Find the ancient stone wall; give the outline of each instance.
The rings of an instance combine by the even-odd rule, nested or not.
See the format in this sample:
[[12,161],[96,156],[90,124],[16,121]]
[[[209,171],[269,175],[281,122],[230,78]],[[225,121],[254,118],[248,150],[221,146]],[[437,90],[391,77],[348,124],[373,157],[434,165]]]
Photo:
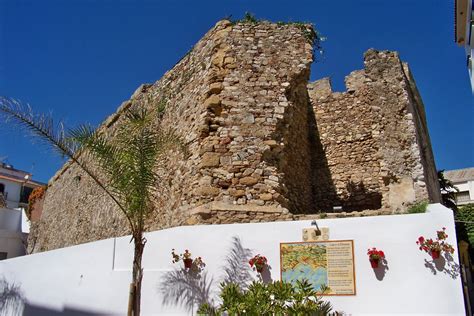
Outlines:
[[[317,163],[315,167],[318,178],[322,178],[325,185],[315,187],[315,203],[320,210],[331,209],[336,205],[347,211],[369,209],[389,208],[395,211],[401,211],[411,204],[421,200],[439,201],[439,189],[436,178],[432,177],[435,170],[422,103],[411,76],[407,75],[408,67],[403,65],[396,52],[380,52],[370,49],[365,55],[365,69],[352,72],[346,79],[347,92],[332,92],[329,79],[323,79],[315,83],[310,83],[308,88],[316,117],[318,132],[326,159]],[[424,170],[431,173],[425,177]]]
[[[146,231],[184,225],[270,221],[385,214],[401,211],[410,203],[430,197],[435,200],[432,186],[434,167],[422,104],[413,81],[395,53],[370,51],[365,54],[365,70],[354,72],[346,78],[347,93],[332,93],[328,79],[308,84],[313,52],[310,26],[300,24],[232,23],[223,19],[194,46],[192,50],[156,83],[141,86],[118,110],[101,125],[100,131],[113,140],[117,129],[123,122],[123,112],[132,107],[144,107],[161,113],[153,124],[157,128],[174,130],[186,144],[186,153],[171,149],[156,165],[162,179],[153,193],[155,208],[146,225]],[[110,198],[77,166],[68,162],[49,182],[40,221],[33,223],[29,239],[29,251],[43,251],[129,233],[126,220]],[[340,213],[322,213],[341,205]]]
[[[189,153],[187,157],[172,151],[159,164],[162,180],[155,193],[156,210],[147,223],[147,230],[153,230],[187,224],[194,224],[205,221],[198,210],[214,208],[214,202],[219,202],[221,213],[238,205],[258,214],[272,207],[276,214],[287,214],[289,209],[303,212],[311,203],[311,178],[308,172],[310,146],[304,140],[308,130],[307,123],[309,103],[306,89],[312,57],[311,27],[298,25],[278,25],[270,23],[238,23],[234,25],[224,19],[206,34],[178,64],[153,85],[143,85],[99,128],[112,139],[116,128],[122,121],[121,115],[128,107],[144,107],[165,109],[156,128],[173,128],[185,141]],[[30,238],[30,250],[41,251],[128,233],[126,220],[114,204],[79,167],[67,163],[49,183],[41,221],[34,224]],[[243,219],[237,216],[236,221],[250,221],[255,217],[248,215]]]

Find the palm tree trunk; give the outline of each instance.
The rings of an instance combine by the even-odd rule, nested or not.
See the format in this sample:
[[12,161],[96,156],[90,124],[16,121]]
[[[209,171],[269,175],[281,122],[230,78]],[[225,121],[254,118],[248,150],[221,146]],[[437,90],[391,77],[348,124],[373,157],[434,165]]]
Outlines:
[[143,251],[145,246],[146,241],[143,237],[143,233],[139,231],[134,238],[134,258],[133,262],[132,283],[130,284],[130,288],[131,294],[129,298],[128,316],[139,316],[140,314],[141,292],[141,288],[143,275],[142,260]]

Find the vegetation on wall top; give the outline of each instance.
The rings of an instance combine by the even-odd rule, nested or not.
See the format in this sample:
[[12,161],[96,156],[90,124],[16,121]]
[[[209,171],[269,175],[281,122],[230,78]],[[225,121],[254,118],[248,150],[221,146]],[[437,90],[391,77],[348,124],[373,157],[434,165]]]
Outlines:
[[[308,22],[296,21],[295,22],[291,21],[278,21],[276,24],[279,26],[285,26],[289,25],[294,26],[300,29],[305,37],[313,46],[314,51],[322,55],[323,51],[322,42],[326,40],[326,37],[322,36],[315,28],[313,23]],[[239,23],[244,24],[257,24],[261,22],[269,22],[271,21],[256,18],[255,15],[247,11],[242,19],[235,20],[229,19],[232,23],[234,25]]]

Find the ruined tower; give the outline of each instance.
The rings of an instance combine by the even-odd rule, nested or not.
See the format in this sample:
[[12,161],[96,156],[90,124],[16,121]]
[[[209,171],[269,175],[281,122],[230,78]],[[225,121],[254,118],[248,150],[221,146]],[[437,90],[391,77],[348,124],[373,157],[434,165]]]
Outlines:
[[[328,216],[357,216],[361,214],[385,214],[403,211],[409,204],[422,200],[439,201],[439,191],[422,102],[407,66],[402,63],[396,53],[370,50],[365,54],[365,69],[353,72],[346,79],[347,93],[332,93],[328,78],[309,84],[310,67],[313,60],[312,29],[309,24],[234,23],[224,20],[219,22],[176,65],[154,84],[141,86],[99,129],[113,137],[115,127],[122,123],[121,112],[130,107],[160,107],[165,109],[160,124],[164,127],[174,128],[187,144],[189,155],[170,152],[166,160],[158,162],[163,181],[157,187],[155,194],[156,209],[147,225],[148,231],[183,225],[289,220],[316,217],[322,212],[330,212],[337,206],[341,206],[340,214],[328,213]],[[125,219],[109,198],[76,166],[68,163],[50,180],[45,199],[42,219],[32,226],[29,247],[35,251],[43,251],[129,233]]]

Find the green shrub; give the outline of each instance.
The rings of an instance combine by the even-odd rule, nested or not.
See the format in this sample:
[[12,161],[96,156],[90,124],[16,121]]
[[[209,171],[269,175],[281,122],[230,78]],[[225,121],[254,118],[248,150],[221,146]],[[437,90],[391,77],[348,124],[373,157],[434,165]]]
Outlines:
[[411,214],[420,213],[425,213],[428,205],[428,202],[426,201],[422,201],[410,206],[407,210],[407,212]]
[[458,210],[455,214],[456,226],[458,235],[458,239],[462,239],[468,241],[472,247],[474,244],[474,204],[468,204],[458,208]]
[[[221,284],[221,291],[220,296],[223,304],[219,307],[214,307],[208,304],[201,305],[198,311],[198,315],[220,315],[225,313],[229,315],[329,315],[332,309],[331,304],[322,300],[307,280],[299,281],[294,285],[280,281],[276,281],[272,283],[266,284],[254,281],[246,290],[242,290],[237,283]],[[328,289],[324,287],[323,292]]]

